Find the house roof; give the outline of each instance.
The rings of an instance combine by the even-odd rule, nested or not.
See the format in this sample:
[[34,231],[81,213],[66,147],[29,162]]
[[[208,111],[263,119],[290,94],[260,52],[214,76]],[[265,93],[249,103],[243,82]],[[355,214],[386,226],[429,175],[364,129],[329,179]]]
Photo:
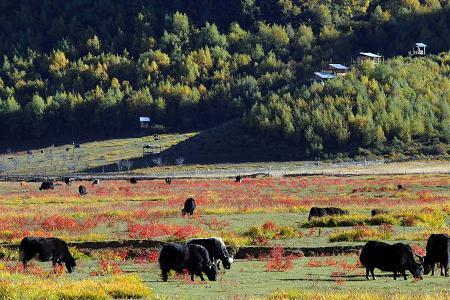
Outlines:
[[360,52],[360,56],[361,55],[373,58],[381,58],[382,56],[369,52]]
[[418,43],[417,41],[416,46],[421,47],[427,47],[427,45],[423,43],[419,42]]
[[342,70],[348,70],[349,68],[341,64],[329,64],[329,66],[335,69]]
[[335,78],[335,75],[329,73],[323,72],[314,72],[314,74],[322,79],[331,79]]
[[150,117],[139,117],[139,121],[142,122],[150,122]]

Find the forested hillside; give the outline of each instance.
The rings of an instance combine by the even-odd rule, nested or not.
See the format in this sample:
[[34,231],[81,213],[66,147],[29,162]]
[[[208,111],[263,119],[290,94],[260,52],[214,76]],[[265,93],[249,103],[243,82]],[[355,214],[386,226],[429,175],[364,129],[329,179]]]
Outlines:
[[[448,0],[305,0],[231,0],[225,1],[191,0],[114,1],[98,0],[3,0],[0,4],[0,111],[1,139],[23,139],[65,135],[78,136],[100,134],[112,135],[137,128],[137,116],[150,115],[155,124],[177,129],[207,128],[235,118],[241,119],[251,134],[285,139],[312,155],[358,147],[382,150],[387,145],[405,145],[416,141],[433,144],[448,143],[450,136],[450,78],[450,5]],[[354,68],[347,78],[328,81],[326,85],[310,84],[311,74],[331,62],[348,64],[357,51],[369,51],[385,55],[385,63],[376,68],[365,65]],[[419,59],[394,58],[406,54],[416,41],[427,42],[431,56]]]

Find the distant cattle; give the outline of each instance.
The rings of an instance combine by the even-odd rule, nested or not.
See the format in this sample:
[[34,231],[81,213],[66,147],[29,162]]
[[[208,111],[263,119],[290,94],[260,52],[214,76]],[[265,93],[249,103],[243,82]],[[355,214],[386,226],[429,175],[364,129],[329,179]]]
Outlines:
[[237,175],[239,176],[236,176],[235,181],[236,182],[240,183],[242,180],[241,176]]
[[52,190],[54,189],[54,185],[53,181],[46,181],[42,182],[40,187],[39,190],[47,190],[52,189]]
[[428,239],[426,249],[426,255],[424,258],[424,274],[428,274],[431,270],[432,277],[434,274],[435,262],[440,264],[441,273],[440,271],[441,276],[444,276],[444,269],[445,271],[445,276],[447,277],[450,275],[448,274],[450,255],[450,240],[448,234],[432,234]]
[[360,260],[366,269],[366,278],[369,279],[369,271],[372,275],[372,277],[375,281],[374,269],[377,268],[383,271],[393,271],[395,281],[398,273],[402,274],[406,281],[406,269],[412,274],[414,278],[421,279],[422,267],[423,260],[421,258],[421,263],[417,263],[414,259],[414,255],[410,246],[402,243],[398,243],[391,245],[383,242],[375,241],[368,241],[362,249],[360,256]]
[[195,244],[200,245],[206,248],[211,259],[220,271],[219,261],[222,261],[222,265],[223,265],[225,269],[230,269],[233,262],[233,258],[228,252],[225,244],[221,238],[213,237],[209,238],[197,238],[188,240],[186,244]]
[[398,186],[397,184],[397,189],[400,190],[401,190],[405,191],[406,189],[407,188],[402,185],[400,183]]
[[172,182],[172,178],[168,177],[166,178],[165,179],[166,184],[169,184],[169,186]]
[[387,210],[379,209],[374,209],[371,211],[371,215],[372,217],[380,214],[387,214],[388,212]]
[[131,178],[130,179],[130,183],[133,184],[137,184],[137,179],[133,177]]
[[92,185],[98,185],[100,183],[99,179],[94,179],[92,183]]
[[79,187],[79,194],[82,196],[87,194],[87,191],[85,186],[81,185]]
[[211,261],[207,249],[202,246],[194,244],[183,245],[183,244],[170,243],[163,246],[160,253],[159,259],[159,263],[162,274],[163,281],[168,281],[168,271],[173,270],[181,274],[186,268],[191,276],[191,280],[194,281],[194,275],[199,276],[203,282],[204,280],[203,273],[205,273],[210,281],[215,281],[217,277],[217,268]]
[[22,240],[19,247],[20,256],[20,260],[23,264],[25,271],[27,268],[27,262],[36,256],[41,262],[48,261],[52,261],[53,266],[56,266],[56,264],[62,265],[62,263],[65,263],[68,272],[71,273],[75,270],[76,265],[75,260],[70,253],[66,242],[58,238],[25,237]]
[[192,198],[188,198],[185,202],[182,211],[182,216],[185,216],[186,214],[193,215],[194,211],[196,207],[196,204],[194,199]]
[[72,181],[74,181],[74,179],[69,177],[65,177],[64,180],[64,181],[66,185],[67,186],[71,186]]
[[341,208],[331,207],[322,208],[316,207],[312,207],[310,210],[309,214],[308,219],[309,220],[314,217],[320,217],[336,215],[348,215],[349,212],[347,210],[339,209]]
[[80,148],[82,146],[80,144],[76,144],[75,143],[74,148]]
[[25,181],[21,181],[20,184],[20,186],[24,187],[27,186],[27,182]]

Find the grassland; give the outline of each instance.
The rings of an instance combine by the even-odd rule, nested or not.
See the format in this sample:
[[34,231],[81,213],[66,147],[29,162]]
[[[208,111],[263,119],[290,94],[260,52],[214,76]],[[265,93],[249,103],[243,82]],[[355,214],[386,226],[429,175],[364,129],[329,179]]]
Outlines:
[[[393,154],[387,157],[356,157],[355,160],[362,163],[352,163],[348,157],[331,156],[329,162],[304,161],[305,157],[298,155],[294,148],[270,140],[256,139],[243,135],[240,126],[230,122],[218,127],[200,132],[161,134],[157,137],[153,135],[92,141],[79,144],[81,148],[76,148],[70,143],[60,142],[54,147],[29,147],[23,144],[22,148],[32,150],[32,155],[23,150],[0,155],[0,175],[17,175],[64,176],[70,174],[103,174],[110,175],[131,173],[135,175],[195,177],[225,177],[241,174],[269,173],[275,176],[294,174],[324,174],[329,175],[350,174],[354,175],[365,174],[401,174],[424,173],[448,173],[450,169],[449,156],[432,157],[420,156],[421,160],[401,163],[384,164],[383,158],[403,158]],[[157,148],[155,155],[143,156],[143,146],[151,144]],[[0,146],[3,150],[9,147],[8,143],[2,142]],[[57,143],[49,140],[48,144]],[[120,169],[117,162],[122,162]],[[155,158],[160,160],[155,164]]]
[[[363,275],[364,269],[352,267],[356,260],[356,256],[339,256],[330,258],[302,258],[294,260],[292,269],[284,272],[269,272],[265,269],[267,264],[265,260],[237,260],[230,270],[220,272],[218,282],[201,282],[198,278],[192,283],[188,277],[183,275],[173,276],[166,282],[161,282],[159,269],[156,263],[146,262],[136,262],[136,260],[112,260],[117,269],[123,274],[134,273],[146,285],[151,287],[153,294],[169,298],[204,299],[231,299],[264,298],[277,291],[299,290],[319,293],[326,299],[323,295],[329,295],[368,293],[379,297],[384,294],[393,296],[405,294],[409,297],[431,295],[437,296],[441,295],[443,299],[449,296],[448,283],[448,278],[427,276],[423,281],[414,281],[410,275],[407,281],[401,280],[394,281],[390,274],[386,273],[376,272],[378,276],[376,281],[366,281]],[[94,280],[107,280],[112,276],[121,276],[109,274],[98,276],[91,275],[92,270],[99,270],[99,261],[95,259],[84,259],[79,261],[79,266],[76,273],[59,275],[60,279],[79,281],[89,279]],[[48,273],[52,272],[49,264],[35,263],[35,269],[42,269]],[[34,275],[34,277],[43,277],[46,275]],[[13,261],[7,264],[15,265]],[[310,299],[317,299],[316,295]]]
[[[174,180],[170,186],[162,180],[140,181],[135,186],[126,181],[102,181],[99,186],[91,186],[89,182],[75,182],[73,186],[57,185],[53,191],[38,191],[38,183],[0,182],[0,244],[17,244],[23,236],[58,236],[70,242],[145,239],[164,241],[180,241],[197,236],[221,236],[235,251],[244,246],[291,247],[317,247],[347,245],[360,245],[371,239],[408,242],[415,251],[422,254],[429,233],[450,232],[450,175],[405,175],[400,176],[369,176],[347,177],[318,176],[283,178],[245,178],[241,184],[229,179],[189,180]],[[76,281],[104,278],[127,273],[137,274],[139,280],[161,297],[214,298],[282,297],[288,296],[317,299],[316,291],[320,291],[325,299],[343,295],[350,297],[377,295],[381,297],[403,297],[432,295],[443,298],[448,297],[448,279],[428,276],[421,282],[397,280],[384,276],[375,281],[366,282],[355,255],[327,257],[280,257],[285,266],[279,273],[267,267],[273,256],[237,260],[230,271],[222,272],[217,282],[191,283],[185,276],[171,277],[169,283],[161,282],[156,261],[157,249],[126,249],[86,251],[88,258],[73,247],[72,251],[80,258],[76,273],[59,276]],[[311,227],[307,220],[309,208],[313,206],[337,206],[350,210],[350,215],[344,222],[336,218],[331,228],[328,221]],[[16,252],[0,248],[3,258],[1,270],[11,277],[21,274]],[[180,209],[185,199],[194,196],[199,207],[193,217],[183,219],[180,215]],[[391,213],[377,226],[369,216],[372,208],[386,209]],[[35,263],[37,270],[33,276],[44,279],[51,270],[49,264]],[[77,194],[78,183],[88,186],[88,195],[83,197]],[[398,190],[397,184],[404,186],[407,190]]]

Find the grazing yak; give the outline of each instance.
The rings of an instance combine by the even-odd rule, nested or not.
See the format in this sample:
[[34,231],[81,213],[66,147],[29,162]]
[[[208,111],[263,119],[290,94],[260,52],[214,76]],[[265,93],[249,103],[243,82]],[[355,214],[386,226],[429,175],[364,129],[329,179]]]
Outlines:
[[166,178],[165,179],[166,184],[169,184],[169,186],[172,182],[172,178],[168,177]]
[[47,190],[52,189],[52,190],[54,189],[54,185],[53,181],[46,181],[42,182],[40,188],[39,187],[40,192],[42,190]]
[[383,214],[387,214],[388,212],[387,210],[379,209],[374,209],[371,211],[371,215],[372,217],[378,215]]
[[194,275],[199,276],[203,282],[204,280],[203,273],[205,273],[210,281],[215,281],[217,277],[217,269],[214,263],[211,262],[207,249],[201,245],[191,244],[186,245],[182,244],[171,243],[163,246],[160,253],[159,259],[159,263],[162,274],[163,281],[168,281],[168,273],[171,269],[181,274],[186,268],[191,276],[191,280],[194,281]]
[[424,274],[428,274],[431,270],[432,277],[434,274],[435,262],[440,264],[441,273],[440,271],[441,276],[444,276],[444,269],[445,271],[445,276],[448,277],[449,262],[450,256],[450,240],[448,234],[432,234],[428,239],[426,249],[426,255],[424,258]]
[[225,244],[221,238],[213,237],[209,238],[196,238],[188,240],[186,244],[195,244],[200,245],[206,248],[211,259],[217,267],[218,270],[220,270],[219,261],[222,261],[222,265],[223,265],[225,269],[230,269],[233,262],[233,258],[228,252]]
[[64,180],[64,181],[66,185],[67,186],[71,186],[72,181],[74,181],[74,179],[69,177],[65,177]]
[[131,178],[130,179],[130,183],[133,184],[137,184],[137,179],[133,177]]
[[184,215],[188,214],[192,216],[196,207],[196,204],[194,199],[192,198],[188,198],[185,202],[182,211],[182,216],[186,216]]
[[406,189],[406,187],[402,186],[404,185],[398,184],[397,187],[398,190],[401,190],[405,191]]
[[87,194],[87,191],[85,186],[81,185],[79,187],[79,194],[82,196]]
[[348,215],[349,212],[347,210],[339,209],[341,208],[331,207],[322,208],[316,207],[312,207],[310,210],[309,214],[308,219],[309,220],[314,217],[320,217],[336,215]]
[[235,182],[239,183],[242,182],[242,177],[238,175],[237,177],[236,175]]
[[410,246],[402,243],[398,243],[391,245],[383,242],[375,241],[368,241],[362,249],[360,256],[360,260],[366,269],[366,277],[369,281],[369,271],[372,275],[372,277],[375,281],[374,269],[377,268],[383,271],[393,271],[395,281],[397,277],[397,273],[401,273],[406,281],[406,269],[417,279],[422,279],[422,267],[423,259],[419,256],[421,263],[417,263],[414,259],[414,255]]
[[98,185],[100,183],[99,179],[94,179],[92,183],[92,185]]
[[22,240],[19,247],[20,256],[20,260],[23,264],[25,271],[27,268],[27,262],[36,256],[41,262],[48,261],[52,261],[53,266],[56,266],[56,264],[62,265],[62,263],[65,263],[68,272],[71,273],[75,270],[76,265],[75,260],[70,253],[66,242],[58,238],[25,237]]

